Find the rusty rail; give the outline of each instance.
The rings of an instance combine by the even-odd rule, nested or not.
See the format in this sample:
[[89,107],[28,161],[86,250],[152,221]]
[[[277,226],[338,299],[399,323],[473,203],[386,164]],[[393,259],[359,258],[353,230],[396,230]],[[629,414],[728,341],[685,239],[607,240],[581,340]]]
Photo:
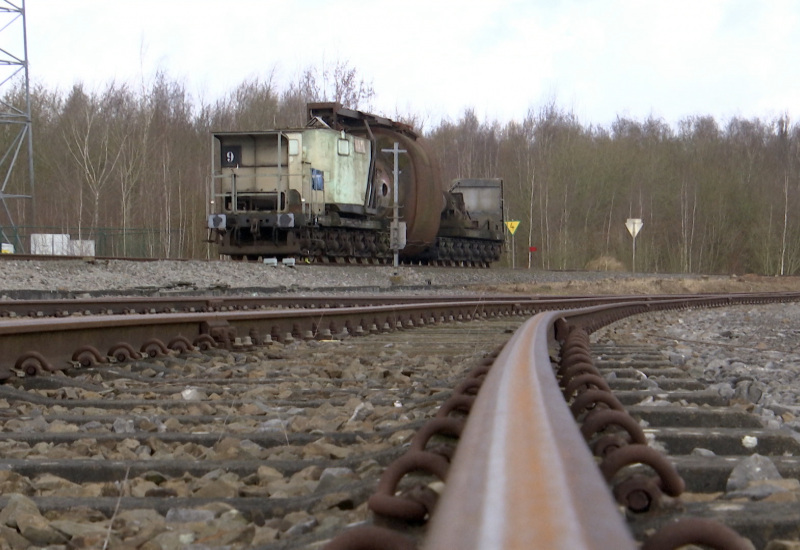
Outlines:
[[[152,356],[193,347],[222,346],[228,348],[295,339],[323,339],[344,335],[356,336],[361,334],[393,330],[435,323],[505,315],[531,315],[539,311],[562,309],[565,303],[572,307],[594,306],[572,314],[574,323],[590,331],[625,316],[650,310],[798,300],[800,293],[778,294],[759,294],[687,296],[651,296],[629,301],[629,297],[595,297],[559,298],[503,297],[482,297],[474,300],[417,296],[416,303],[407,303],[408,297],[377,306],[359,306],[363,298],[350,301],[344,298],[309,298],[303,305],[309,305],[318,299],[320,307],[274,311],[266,309],[268,303],[278,304],[282,307],[302,305],[281,299],[272,302],[238,297],[227,299],[169,299],[157,302],[160,306],[152,311],[175,311],[179,306],[200,309],[196,312],[105,315],[96,315],[86,307],[87,315],[40,319],[38,313],[28,313],[28,318],[9,319],[0,317],[0,380],[8,378],[14,370],[31,375],[82,365],[135,358],[142,354]],[[122,299],[122,311],[141,313],[142,302],[136,299]],[[110,304],[100,300],[100,311]]]
[[194,313],[161,313],[146,315],[127,315],[50,318],[0,319],[0,380],[8,378],[15,372],[33,375],[84,365],[122,361],[199,347],[245,348],[274,341],[289,342],[295,339],[327,339],[403,329],[432,324],[513,315],[530,315],[534,313],[533,307],[518,300],[464,300],[459,302],[424,303],[316,309],[200,312]]
[[[327,550],[351,548],[382,548],[379,539],[392,540],[392,548],[416,548],[414,542],[380,526],[429,522],[423,543],[424,549],[561,548],[588,550],[639,548],[624,521],[620,505],[633,515],[657,510],[664,495],[677,498],[685,488],[683,480],[666,457],[648,446],[641,429],[612,394],[589,356],[589,333],[626,316],[655,310],[798,301],[799,293],[720,296],[684,296],[661,301],[644,300],[578,309],[542,312],[527,321],[500,351],[495,360],[474,370],[440,409],[436,419],[421,430],[408,452],[388,469],[370,503],[377,527],[358,529],[332,541]],[[734,550],[746,550],[750,543],[725,526],[706,520],[690,520],[668,524],[645,541],[643,547],[666,550],[693,543]],[[400,477],[415,470],[446,482],[438,497],[427,484],[400,491]],[[432,433],[443,430],[459,440],[455,450],[424,450],[425,443]],[[639,464],[651,468],[656,476],[644,476],[640,468],[626,469]],[[454,410],[467,414],[466,421],[449,417]],[[623,429],[613,434],[602,433],[609,425]],[[559,365],[554,365],[551,356],[559,356]]]
[[555,322],[563,316],[562,312],[541,313],[528,321],[516,332],[495,361],[472,408],[448,474],[446,487],[430,526],[426,547],[431,549],[506,548],[635,549],[636,545],[616,508],[610,492],[575,422],[558,386],[548,352],[548,340]]
[[[273,296],[232,295],[220,296],[160,296],[142,297],[128,296],[84,298],[30,299],[6,300],[0,301],[0,318],[30,318],[106,315],[236,311],[247,311],[275,309],[336,308],[383,305],[412,304],[421,302],[420,296],[393,293],[369,294],[356,294],[299,296],[288,294]],[[540,299],[508,295],[495,295],[478,297],[462,295],[437,295],[429,300],[438,303],[473,301],[531,303],[540,303]]]
[[[375,293],[321,294],[299,296],[292,293],[273,295],[269,289],[260,289],[260,294],[198,295],[170,295],[136,296],[125,294],[112,296],[84,297],[87,293],[68,293],[28,291],[8,291],[4,294],[14,299],[0,300],[0,318],[30,318],[103,315],[239,311],[273,309],[331,308],[419,303],[425,300],[438,303],[481,300],[485,302],[512,302],[536,306],[537,310],[577,308],[633,301],[657,302],[676,298],[668,295],[643,297],[605,296],[527,296],[494,294],[477,296],[460,294],[425,296],[385,292]],[[45,299],[16,298],[30,294],[45,295]]]
[[[573,310],[542,312],[525,323],[512,337],[492,365],[470,411],[446,477],[448,481],[432,516],[425,544],[425,549],[470,548],[568,548],[581,550],[632,549],[639,547],[628,531],[618,505],[635,514],[658,508],[662,494],[679,497],[685,484],[665,456],[644,444],[640,427],[624,411],[593,367],[588,352],[590,332],[626,316],[653,310],[798,300],[797,293],[785,294],[694,298],[686,297],[661,303],[631,302]],[[689,519],[665,526],[644,542],[646,548],[672,549],[689,543],[741,550],[750,548],[750,543],[730,529],[713,521]],[[638,473],[613,479],[626,465],[647,464],[657,475],[651,478]],[[612,423],[628,432],[628,439],[610,434],[595,440],[594,457],[587,442]],[[552,364],[552,348],[559,348],[560,366]],[[602,405],[582,415],[593,403]],[[583,427],[574,421],[583,415]],[[580,393],[573,395],[574,387],[580,387]]]

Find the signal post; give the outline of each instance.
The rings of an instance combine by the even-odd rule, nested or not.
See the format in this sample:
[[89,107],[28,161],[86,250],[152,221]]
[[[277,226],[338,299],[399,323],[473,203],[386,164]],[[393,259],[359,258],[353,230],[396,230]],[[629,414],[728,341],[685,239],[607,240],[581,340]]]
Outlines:
[[520,223],[521,222],[517,220],[505,221],[506,226],[511,234],[512,238],[512,242],[511,246],[512,250],[512,269],[516,268],[515,267],[515,246],[514,235],[516,230]]

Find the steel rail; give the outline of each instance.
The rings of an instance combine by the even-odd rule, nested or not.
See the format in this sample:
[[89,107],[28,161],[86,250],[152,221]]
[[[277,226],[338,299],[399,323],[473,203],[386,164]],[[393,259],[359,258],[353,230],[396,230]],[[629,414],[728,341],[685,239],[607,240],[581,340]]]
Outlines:
[[636,299],[630,300],[622,299],[614,303],[585,307],[565,312],[564,318],[569,320],[570,325],[585,330],[589,333],[628,316],[655,311],[722,307],[738,305],[752,305],[800,301],[800,292],[776,292],[772,293],[752,293],[708,295],[695,295],[660,297],[656,300]]
[[[14,370],[31,374],[64,369],[74,366],[135,358],[140,354],[157,355],[194,346],[206,347],[221,346],[228,348],[296,339],[325,339],[334,337],[387,331],[434,323],[504,315],[531,315],[539,311],[559,309],[558,299],[541,300],[522,297],[439,300],[434,296],[416,296],[413,303],[398,303],[375,306],[346,306],[335,300],[317,308],[273,310],[245,308],[246,303],[205,300],[202,312],[137,315],[89,315],[58,318],[36,318],[0,319],[0,380],[8,378]],[[629,314],[657,308],[690,307],[694,304],[724,305],[800,299],[800,293],[778,294],[762,294],[645,297],[636,302],[623,302],[613,306],[596,306],[608,312],[608,319],[598,321],[599,317],[592,312],[586,322],[603,324]],[[561,305],[584,306],[598,303],[595,298],[583,299],[561,298]]]
[[511,338],[493,363],[472,405],[447,474],[446,484],[432,515],[424,546],[427,550],[503,548],[507,550],[539,548],[569,548],[575,550],[638,549],[625,523],[602,471],[598,466],[560,387],[551,357],[551,347],[557,347],[571,330],[580,330],[586,335],[601,327],[628,316],[648,311],[792,301],[800,301],[800,292],[729,296],[682,297],[656,303],[644,300],[572,310],[542,312],[527,321]]
[[634,549],[636,544],[626,527],[608,488],[558,386],[548,351],[556,322],[566,314],[562,311],[541,313],[528,320],[511,338],[493,364],[472,407],[448,472],[445,488],[432,518],[425,544],[425,549],[490,549],[570,548],[575,550]]
[[86,298],[26,299],[0,301],[0,317],[29,317],[87,315],[103,315],[201,312],[243,310],[301,308],[327,308],[418,303],[422,301],[429,301],[439,303],[481,300],[489,302],[514,301],[522,303],[538,302],[542,299],[513,295],[414,295],[394,293],[363,293],[357,294],[345,294],[303,295],[287,294],[276,296],[235,295],[219,296],[212,295],[194,296],[162,296],[142,297],[126,296]]
[[[122,294],[118,296],[78,297],[86,293],[70,292],[68,297],[52,297],[32,299],[12,299],[0,301],[0,317],[31,317],[85,315],[114,315],[136,313],[140,314],[293,308],[321,308],[344,307],[405,303],[418,303],[422,301],[445,302],[459,302],[478,299],[489,302],[512,301],[533,305],[539,310],[576,308],[633,301],[651,303],[674,300],[689,297],[672,295],[627,296],[621,295],[593,296],[554,296],[495,294],[412,295],[393,292],[364,293],[334,294],[298,295],[294,293],[275,295],[258,295],[255,288],[250,295],[239,288],[241,294],[209,295],[130,296]],[[690,297],[694,299],[712,300],[716,297],[724,303],[732,296],[752,296],[752,294],[730,295],[703,294]],[[764,297],[783,294],[765,294],[758,295]],[[35,291],[30,291],[36,295],[49,294]],[[270,289],[263,288],[259,291],[270,293]],[[27,291],[15,291],[23,294]]]
[[[123,293],[111,297],[106,290],[102,296],[84,297],[87,293],[79,292],[69,292],[67,297],[62,297],[62,293],[47,291],[16,291],[3,293],[12,299],[0,301],[0,317],[19,317],[66,316],[80,314],[100,314],[155,313],[257,309],[345,307],[403,303],[417,303],[421,301],[450,302],[479,299],[486,301],[507,301],[512,300],[543,305],[557,304],[559,310],[569,307],[583,307],[636,299],[636,297],[610,296],[537,296],[498,294],[459,294],[413,295],[386,291],[367,293],[360,287],[361,293],[299,295],[295,293],[273,295],[274,291],[268,288],[254,289],[251,294],[242,289],[237,290],[238,294],[171,295],[135,296]],[[45,298],[13,298],[32,294]],[[654,296],[646,299],[655,301],[671,298]]]
[[141,354],[156,355],[195,346],[232,348],[263,344],[272,341],[286,342],[295,339],[323,339],[397,330],[430,324],[514,315],[530,315],[534,313],[531,307],[516,300],[504,301],[464,300],[460,302],[434,302],[341,308],[210,312],[134,315],[98,316],[59,318],[0,320],[0,381],[19,371],[30,375],[84,365],[136,358]]

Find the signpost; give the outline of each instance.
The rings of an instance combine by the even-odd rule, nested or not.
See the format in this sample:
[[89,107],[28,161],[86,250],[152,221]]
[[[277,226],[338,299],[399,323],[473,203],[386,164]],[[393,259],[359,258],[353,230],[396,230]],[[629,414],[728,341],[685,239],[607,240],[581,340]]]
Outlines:
[[537,251],[537,247],[533,246],[529,246],[528,259],[527,269],[531,269],[532,261],[532,257],[533,253]]
[[394,158],[393,177],[393,213],[390,234],[390,245],[393,252],[393,265],[395,268],[399,266],[399,250],[405,247],[406,231],[406,227],[405,222],[400,222],[399,217],[399,206],[398,202],[399,198],[399,175],[398,160],[399,154],[408,152],[399,148],[399,143],[395,141],[392,149],[381,149],[385,153],[392,153]]
[[505,223],[512,237],[512,246],[511,244],[512,252],[512,269],[515,268],[515,246],[514,235],[516,230],[520,223],[517,219],[512,221],[506,221]]
[[632,261],[632,272],[635,272],[635,264],[636,242],[636,238],[643,225],[642,219],[636,218],[628,218],[625,224],[628,230],[632,237],[633,242]]

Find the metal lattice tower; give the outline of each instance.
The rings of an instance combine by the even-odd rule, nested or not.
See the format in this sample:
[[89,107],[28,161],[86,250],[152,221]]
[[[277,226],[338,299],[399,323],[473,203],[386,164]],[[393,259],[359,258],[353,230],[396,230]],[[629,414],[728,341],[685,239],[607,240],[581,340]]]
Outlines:
[[[33,223],[32,217],[34,212],[33,197],[34,185],[31,107],[27,53],[27,36],[25,16],[25,0],[0,0],[0,156],[0,177],[2,181],[0,188],[0,200],[7,221],[0,214],[0,237],[3,242],[14,244],[18,251],[24,252],[25,248],[19,237],[12,213],[8,206],[7,199],[29,198],[31,215],[29,226]],[[5,192],[11,182],[19,191],[23,191],[27,188],[29,194],[10,194]],[[25,168],[17,165],[22,164],[27,155],[27,179],[24,174]],[[2,226],[10,226],[11,232],[4,230]]]

